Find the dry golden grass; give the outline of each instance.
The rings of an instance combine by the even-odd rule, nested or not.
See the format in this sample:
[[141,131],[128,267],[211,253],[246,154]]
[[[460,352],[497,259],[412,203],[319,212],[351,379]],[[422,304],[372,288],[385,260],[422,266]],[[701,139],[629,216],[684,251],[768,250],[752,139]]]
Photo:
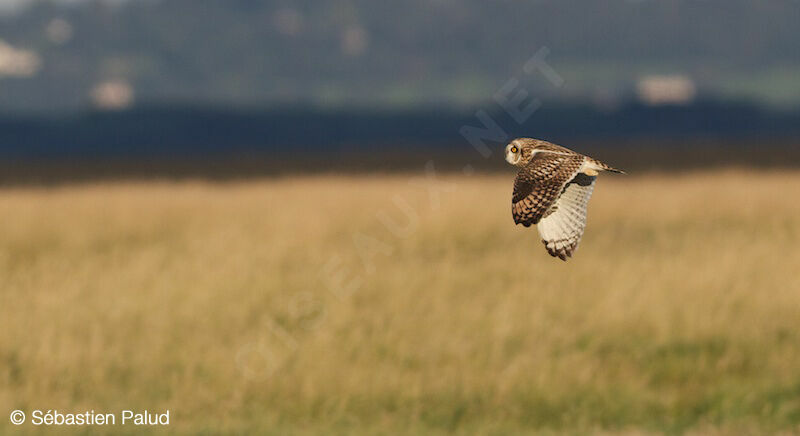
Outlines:
[[[800,173],[730,171],[669,176],[602,177],[590,206],[588,231],[574,259],[566,264],[547,256],[534,230],[514,226],[508,210],[512,175],[443,178],[447,191],[431,198],[423,179],[403,176],[294,178],[243,183],[130,183],[0,190],[0,319],[0,434],[21,434],[56,428],[10,427],[7,417],[12,409],[117,412],[122,409],[171,410],[170,433],[363,434],[656,433],[751,434],[800,432],[800,184]],[[139,433],[142,428],[118,427],[99,430]]]

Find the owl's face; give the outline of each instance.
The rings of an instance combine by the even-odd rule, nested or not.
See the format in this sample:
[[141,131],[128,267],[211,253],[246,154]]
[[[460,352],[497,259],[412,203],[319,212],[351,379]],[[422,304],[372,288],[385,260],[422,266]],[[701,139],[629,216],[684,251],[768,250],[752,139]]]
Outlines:
[[514,140],[507,145],[505,151],[505,158],[508,163],[515,166],[520,166],[526,163],[532,156],[533,145],[528,143],[524,138]]

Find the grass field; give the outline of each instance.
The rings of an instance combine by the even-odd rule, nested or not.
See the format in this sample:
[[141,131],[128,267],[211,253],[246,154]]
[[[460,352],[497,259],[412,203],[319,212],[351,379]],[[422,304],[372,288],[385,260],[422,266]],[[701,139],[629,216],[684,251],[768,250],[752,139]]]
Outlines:
[[[800,172],[727,171],[675,175],[603,176],[590,203],[588,232],[574,258],[566,263],[548,257],[535,230],[512,225],[509,202],[513,172],[503,176],[443,176],[432,186],[422,176],[302,177],[230,183],[152,182],[0,189],[0,413],[0,434],[57,432],[58,428],[10,425],[8,415],[13,409],[112,412],[128,409],[171,412],[168,433],[353,434],[615,434],[666,433],[729,434],[800,433]],[[142,427],[72,428],[139,434]]]

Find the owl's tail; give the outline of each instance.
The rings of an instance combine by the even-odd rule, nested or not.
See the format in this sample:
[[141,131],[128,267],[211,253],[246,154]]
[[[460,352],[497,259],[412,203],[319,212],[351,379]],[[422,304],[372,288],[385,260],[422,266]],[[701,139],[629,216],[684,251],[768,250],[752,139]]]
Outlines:
[[626,174],[625,171],[612,167],[598,160],[589,157],[590,164],[591,163],[595,170],[602,171],[608,171],[613,173],[622,174]]

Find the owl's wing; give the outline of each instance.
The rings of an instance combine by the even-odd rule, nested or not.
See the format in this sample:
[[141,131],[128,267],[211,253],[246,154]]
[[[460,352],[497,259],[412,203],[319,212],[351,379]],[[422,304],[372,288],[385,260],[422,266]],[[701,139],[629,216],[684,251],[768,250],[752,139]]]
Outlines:
[[586,225],[587,207],[595,185],[596,178],[579,172],[565,187],[561,195],[546,216],[540,220],[537,227],[548,252],[552,256],[565,260],[572,255],[576,249],[583,234]]
[[583,164],[584,156],[576,154],[558,154],[547,152],[540,152],[535,155],[527,165],[520,170],[515,180],[512,201],[512,214],[516,224],[523,224],[526,228],[533,224],[537,224],[548,211],[562,193],[567,183],[575,177]]

